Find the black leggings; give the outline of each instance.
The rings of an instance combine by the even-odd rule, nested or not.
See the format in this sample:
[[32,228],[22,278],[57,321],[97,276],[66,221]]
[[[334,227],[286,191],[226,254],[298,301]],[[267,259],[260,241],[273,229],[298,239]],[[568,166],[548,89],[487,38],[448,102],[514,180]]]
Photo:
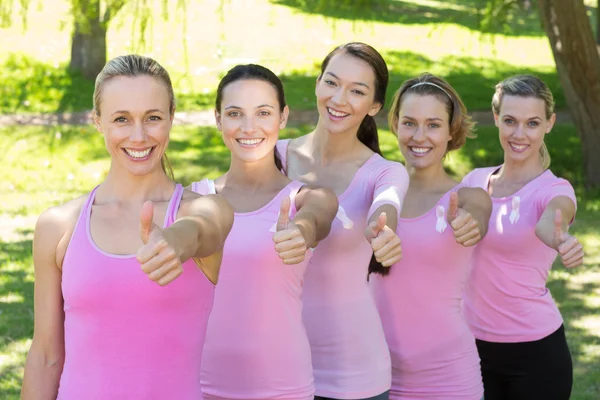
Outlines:
[[568,400],[571,394],[573,375],[573,369],[571,357],[564,331],[563,325],[558,330],[546,337],[537,341],[516,343],[495,343],[478,340],[476,342],[481,362],[482,374],[486,400]]
[[[376,396],[363,399],[359,399],[362,400],[388,400],[389,398],[389,391],[388,391]],[[335,400],[337,399],[323,397],[317,396],[316,397],[315,395],[314,400]]]

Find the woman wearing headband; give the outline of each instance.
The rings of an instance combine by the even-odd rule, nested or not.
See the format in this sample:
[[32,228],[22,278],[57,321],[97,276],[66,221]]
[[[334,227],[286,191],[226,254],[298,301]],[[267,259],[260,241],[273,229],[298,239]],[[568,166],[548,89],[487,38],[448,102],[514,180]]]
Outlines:
[[555,120],[553,95],[544,82],[535,76],[521,75],[506,79],[498,84],[492,100],[492,107],[501,145],[504,151],[504,163],[499,166],[477,169],[464,178],[463,183],[483,188],[491,194],[493,207],[488,236],[476,247],[472,273],[465,291],[464,313],[475,336],[481,361],[486,400],[505,399],[560,400],[569,398],[572,384],[572,362],[566,339],[561,315],[546,285],[549,272],[558,252],[564,265],[569,268],[583,264],[583,249],[578,240],[568,234],[568,225],[575,219],[576,199],[572,186],[565,180],[558,178],[549,170],[550,158],[543,139],[552,130]]
[[387,67],[381,55],[372,47],[362,43],[348,43],[333,50],[324,60],[315,89],[319,119],[314,131],[297,139],[280,141],[278,145],[285,170],[290,178],[329,187],[339,196],[340,206],[329,237],[321,242],[315,251],[306,272],[303,296],[303,316],[311,347],[317,399],[387,399],[391,379],[389,354],[379,317],[367,283],[369,262],[373,254],[380,267],[387,268],[401,258],[400,242],[395,233],[399,213],[408,183],[408,176],[402,164],[385,160],[379,149],[377,128],[373,116],[383,107],[388,79]]
[[480,400],[483,395],[483,386],[475,341],[461,312],[462,291],[468,276],[474,246],[486,234],[491,205],[490,197],[484,190],[459,184],[445,172],[443,161],[449,152],[460,149],[472,134],[472,122],[458,93],[445,81],[428,73],[404,82],[396,93],[389,115],[389,125],[396,136],[410,176],[410,183],[396,231],[403,243],[403,258],[391,268],[387,276],[371,275],[371,286],[382,321],[392,360],[392,378],[391,399],[414,400],[422,399],[439,400]]

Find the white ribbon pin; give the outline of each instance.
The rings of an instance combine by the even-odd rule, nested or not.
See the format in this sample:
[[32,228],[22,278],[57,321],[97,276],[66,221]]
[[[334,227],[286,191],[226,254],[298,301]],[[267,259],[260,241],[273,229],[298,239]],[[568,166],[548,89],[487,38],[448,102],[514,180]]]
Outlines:
[[511,224],[515,224],[519,219],[520,215],[519,213],[520,203],[520,197],[518,196],[514,196],[512,200],[512,208],[511,212],[509,216],[509,220]]
[[339,205],[338,210],[338,211],[336,215],[336,218],[340,220],[344,228],[348,230],[353,229],[353,225],[354,225],[353,221],[348,217],[343,207]]
[[447,225],[445,217],[445,210],[444,206],[440,205],[436,207],[436,217],[437,215],[436,230],[437,232],[442,233],[446,230],[447,226]]

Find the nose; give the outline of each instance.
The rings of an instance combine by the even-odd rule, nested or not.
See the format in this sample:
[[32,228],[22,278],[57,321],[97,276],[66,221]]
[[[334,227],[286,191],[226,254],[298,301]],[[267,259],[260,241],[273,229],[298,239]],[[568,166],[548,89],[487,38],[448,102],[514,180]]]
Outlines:
[[148,136],[147,136],[146,132],[142,123],[140,122],[133,125],[132,131],[130,135],[130,141],[133,143],[142,143],[146,141]]
[[336,104],[340,104],[341,105],[346,103],[346,98],[345,91],[342,89],[344,88],[338,88],[332,97],[332,101]]
[[525,126],[524,128],[523,124],[517,124],[514,131],[512,135],[515,137],[521,137],[525,136],[524,132],[525,130]]
[[413,136],[413,140],[417,142],[423,142],[426,138],[426,133],[424,127],[421,125],[419,125],[415,128]]
[[250,133],[254,131],[254,119],[250,116],[246,116],[243,121],[242,128],[242,132],[245,133]]

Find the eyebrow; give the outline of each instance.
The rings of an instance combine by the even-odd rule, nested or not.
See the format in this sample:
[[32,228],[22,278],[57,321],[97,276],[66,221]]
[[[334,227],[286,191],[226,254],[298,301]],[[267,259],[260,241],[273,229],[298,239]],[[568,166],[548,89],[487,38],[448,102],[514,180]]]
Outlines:
[[[434,118],[428,118],[425,120],[430,121],[439,121],[443,122],[443,119],[436,117],[432,117]],[[404,118],[409,119],[416,120],[416,118],[406,115],[405,115],[401,117]]]
[[[242,107],[240,107],[235,105],[231,105],[226,107],[225,106],[225,110],[233,109],[237,109],[242,110]],[[264,108],[262,107],[267,107],[273,109],[275,109],[276,108],[271,105],[267,104],[263,104],[256,107],[255,108],[255,109]]]
[[[361,82],[351,82],[354,84],[358,85],[363,86],[370,89],[369,85],[365,83]],[[341,80],[338,76],[331,72],[326,72],[326,75],[330,75],[335,78],[339,80]]]
[[[536,116],[527,119],[528,121],[533,120],[541,120],[543,119],[537,116]],[[501,117],[505,118],[508,117],[514,119],[519,119],[509,114],[506,114]]]
[[[158,112],[159,113],[164,114],[164,112],[158,109],[150,109],[152,110],[147,110],[144,114],[154,113]],[[130,112],[126,110],[119,110],[114,112],[110,115],[121,114],[129,114]]]

